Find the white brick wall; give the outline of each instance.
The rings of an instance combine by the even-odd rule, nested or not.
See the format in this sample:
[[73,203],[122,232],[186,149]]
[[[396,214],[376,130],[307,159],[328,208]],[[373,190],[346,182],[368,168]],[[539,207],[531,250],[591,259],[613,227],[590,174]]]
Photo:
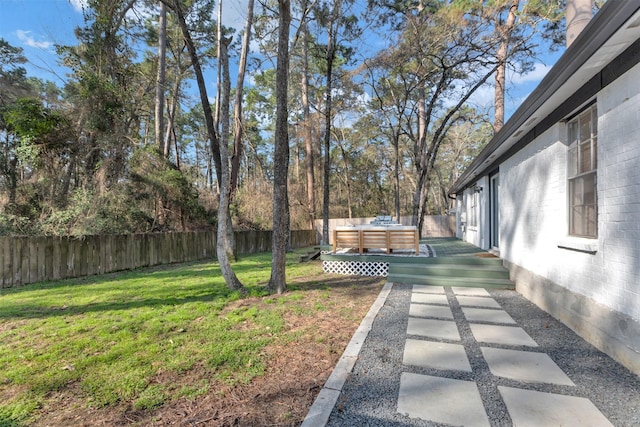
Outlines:
[[[500,198],[501,256],[506,259],[573,292],[583,295],[635,319],[640,319],[640,84],[640,64],[599,93],[597,99],[598,119],[598,239],[594,243],[595,255],[559,247],[584,242],[584,239],[567,239],[567,200],[565,126],[560,123],[551,128],[533,142],[500,166],[501,193]],[[478,244],[483,239],[474,235],[474,243]]]

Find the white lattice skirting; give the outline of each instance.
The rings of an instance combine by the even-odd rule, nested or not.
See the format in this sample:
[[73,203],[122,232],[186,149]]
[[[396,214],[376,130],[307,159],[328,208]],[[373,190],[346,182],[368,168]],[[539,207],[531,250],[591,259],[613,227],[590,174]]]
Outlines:
[[387,262],[373,262],[351,261],[329,261],[325,260],[323,263],[323,272],[328,273],[333,273],[345,275],[376,276],[386,277],[388,275],[389,263]]

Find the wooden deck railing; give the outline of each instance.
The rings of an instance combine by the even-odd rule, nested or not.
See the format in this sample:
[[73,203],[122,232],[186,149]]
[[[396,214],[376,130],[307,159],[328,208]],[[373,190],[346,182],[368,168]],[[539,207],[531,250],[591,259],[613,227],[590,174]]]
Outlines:
[[338,248],[357,248],[360,253],[366,252],[368,249],[379,248],[384,248],[388,254],[398,249],[412,249],[417,255],[419,252],[419,235],[416,227],[408,226],[395,226],[383,227],[361,226],[359,227],[338,227],[333,232],[333,250],[335,253]]

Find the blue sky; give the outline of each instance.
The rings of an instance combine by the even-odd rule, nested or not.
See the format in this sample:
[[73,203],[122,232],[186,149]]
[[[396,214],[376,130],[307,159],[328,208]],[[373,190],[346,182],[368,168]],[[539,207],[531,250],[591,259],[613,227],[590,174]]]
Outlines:
[[64,70],[58,67],[54,44],[70,44],[75,43],[74,28],[83,23],[83,16],[78,2],[73,3],[68,0],[0,0],[0,36],[9,42],[13,46],[23,48],[25,56],[29,59],[29,63],[24,65],[27,70],[27,75],[53,81],[61,86],[64,78]]
[[[74,28],[83,24],[82,5],[83,0],[0,0],[0,36],[14,46],[23,48],[25,56],[29,59],[29,63],[25,65],[28,75],[52,81],[62,87],[67,70],[59,66],[54,44],[75,44]],[[511,114],[536,86],[559,57],[563,51],[545,54],[532,72],[525,76],[509,75],[509,91],[506,98],[507,116]],[[228,26],[239,28],[243,26],[246,6],[246,0],[233,0],[224,2],[223,23]],[[478,107],[491,106],[493,99],[493,88],[487,86],[479,91],[472,99]]]
[[[25,56],[29,59],[29,63],[24,65],[27,70],[29,76],[50,80],[62,85],[65,75],[65,69],[60,67],[55,52],[55,44],[68,44],[73,45],[77,43],[74,34],[74,29],[84,24],[82,10],[83,0],[0,0],[0,36],[9,42],[13,46],[23,48]],[[224,2],[223,19],[224,24],[239,28],[243,26],[246,13],[246,0],[233,0]]]

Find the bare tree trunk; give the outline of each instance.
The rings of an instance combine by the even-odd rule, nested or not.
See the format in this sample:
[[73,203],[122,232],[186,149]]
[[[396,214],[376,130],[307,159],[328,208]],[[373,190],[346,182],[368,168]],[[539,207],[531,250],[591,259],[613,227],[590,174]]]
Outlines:
[[395,216],[398,223],[400,222],[400,214],[401,216],[400,207],[400,165],[399,142],[399,137],[396,133],[394,136],[395,141],[393,145],[394,149],[394,177],[395,209]]
[[179,25],[181,29],[190,58],[193,66],[202,106],[212,155],[217,179],[219,184],[221,179],[220,175],[221,171],[220,150],[220,146],[215,126],[214,125],[211,107],[207,93],[204,77],[197,52],[185,20],[183,12],[181,8],[179,0],[173,0],[173,9],[177,16]]
[[171,128],[172,133],[172,137],[175,153],[175,164],[178,170],[180,170],[181,166],[180,152],[179,149],[176,135],[175,128]]
[[347,195],[348,218],[351,219],[352,217],[352,207],[350,178],[349,169],[349,165],[346,151],[343,144],[338,139],[338,143],[341,151],[344,167],[344,177]]
[[[179,98],[179,93],[181,82],[181,77],[176,77],[173,89],[173,96],[170,102],[167,102],[167,116],[168,120],[164,137],[164,157],[167,158],[169,157],[170,148],[173,137],[173,142],[177,147],[177,142],[175,139],[175,117],[177,109]],[[178,154],[176,148],[176,157]]]
[[[226,144],[220,144],[214,126],[210,103],[207,94],[206,87],[197,52],[187,26],[181,6],[180,0],[173,0],[173,7],[184,37],[191,59],[197,81],[208,134],[211,144],[216,171],[220,188],[227,188],[228,182],[228,156]],[[228,287],[233,290],[239,290],[244,296],[246,293],[246,289],[238,279],[232,269],[227,253],[223,250],[217,254],[222,274]],[[224,209],[220,208],[218,222],[218,240],[226,234],[226,230],[227,220],[224,216],[228,209]],[[220,196],[219,205],[222,206],[229,201],[225,191],[220,191]],[[225,163],[221,161],[223,154],[225,157]],[[219,232],[222,225],[223,233]]]
[[335,20],[335,11],[340,9],[341,2],[338,0],[334,5],[334,11],[331,12],[331,16],[328,22],[328,33],[326,59],[326,76],[325,113],[324,155],[324,171],[323,194],[323,226],[322,243],[326,245],[329,243],[329,219],[330,189],[330,147],[331,135],[332,113],[332,89],[333,65],[335,58],[336,41],[334,32]]
[[234,121],[235,125],[234,136],[234,150],[231,161],[231,199],[238,189],[238,178],[243,149],[242,137],[243,135],[242,108],[243,86],[251,35],[251,29],[253,17],[254,0],[248,0],[247,17],[244,32],[241,54],[237,78],[234,111]]
[[221,269],[225,280],[229,280],[244,289],[230,266],[230,262],[236,260],[236,250],[230,211],[230,197],[231,193],[230,184],[229,157],[227,140],[229,136],[229,108],[230,86],[229,72],[228,49],[231,39],[222,38],[219,42],[221,55],[219,60],[222,64],[223,75],[223,79],[220,109],[222,130],[221,135],[220,153],[222,165],[220,187],[219,207],[218,212],[217,255],[221,265]]
[[287,186],[289,155],[287,99],[288,91],[289,49],[288,49],[291,15],[289,0],[278,0],[279,10],[279,20],[278,51],[276,75],[276,117],[274,163],[273,228],[272,270],[268,288],[270,292],[281,294],[286,291],[286,254],[289,231],[288,206],[288,191]]
[[[314,156],[310,117],[309,88],[308,74],[309,72],[309,38],[307,20],[303,17],[300,30],[302,37],[302,62],[301,85],[301,98],[303,114],[303,135],[305,147],[306,167],[306,175],[307,207],[308,211],[310,228],[313,229],[315,224],[316,214],[315,208],[316,203],[315,196]],[[301,5],[302,10],[305,11],[308,5],[308,1],[304,0]]]
[[[425,92],[424,88],[420,88],[418,96],[418,141],[416,145],[418,147],[415,151],[414,155],[417,166],[418,177],[417,184],[413,199],[412,208],[412,225],[420,226],[421,220],[421,212],[422,194],[426,178],[425,170],[427,161],[426,161],[428,153],[426,148],[427,142],[426,143],[428,124],[428,115],[426,108]],[[419,232],[422,229],[418,228]]]
[[[230,84],[229,65],[228,48],[231,42],[231,38],[224,38],[219,41],[221,55],[218,61],[221,63],[222,75],[222,86],[220,110],[221,128],[220,137],[222,142],[220,146],[222,169],[220,187],[220,197],[218,229],[218,255],[222,250],[230,260],[236,261],[236,246],[233,232],[230,205],[232,192],[230,178],[228,144],[225,142],[229,140],[230,130],[230,117],[229,113],[230,93]],[[224,222],[224,229],[222,226]]]
[[[166,33],[167,27],[166,20],[167,16],[165,4],[161,2],[158,23],[158,54],[156,82],[155,103],[155,144],[160,154],[166,158],[168,154],[168,147],[165,143],[164,138],[164,114],[165,92],[166,56]],[[158,195],[159,212],[158,223],[163,225],[165,221],[165,201],[163,195]]]
[[156,79],[155,108],[155,142],[159,152],[167,156],[163,138],[164,134],[164,121],[163,117],[165,85],[166,59],[166,36],[167,26],[166,19],[167,15],[166,10],[166,5],[160,1],[160,13],[158,23],[158,67]]
[[494,133],[497,133],[504,126],[505,102],[506,66],[509,53],[509,47],[513,30],[515,26],[516,18],[519,4],[519,0],[512,0],[509,9],[507,19],[503,25],[496,25],[500,38],[500,44],[496,56],[498,66],[496,70],[495,92],[494,99]]
[[218,42],[217,49],[217,55],[218,61],[216,85],[217,89],[216,94],[215,104],[214,119],[215,128],[216,132],[219,132],[220,126],[220,112],[222,76],[222,66],[220,61],[221,53],[221,41],[223,37],[222,32],[222,8],[223,0],[218,0],[218,11],[217,32],[217,36],[216,38]]

